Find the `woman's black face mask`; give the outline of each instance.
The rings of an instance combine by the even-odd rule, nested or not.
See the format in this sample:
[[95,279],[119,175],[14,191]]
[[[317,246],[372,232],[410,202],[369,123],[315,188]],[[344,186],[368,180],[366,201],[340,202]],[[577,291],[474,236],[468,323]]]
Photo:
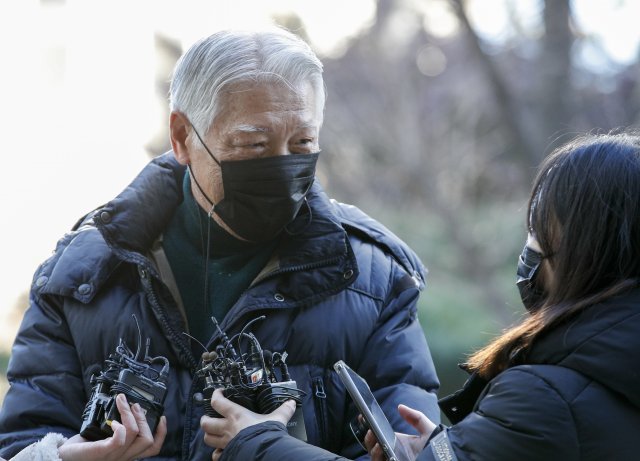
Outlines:
[[541,263],[544,258],[543,254],[525,245],[521,254],[518,259],[517,272],[517,279],[516,283],[523,303],[526,309],[530,312],[535,311],[542,303],[544,296],[544,292],[536,281],[540,268]]

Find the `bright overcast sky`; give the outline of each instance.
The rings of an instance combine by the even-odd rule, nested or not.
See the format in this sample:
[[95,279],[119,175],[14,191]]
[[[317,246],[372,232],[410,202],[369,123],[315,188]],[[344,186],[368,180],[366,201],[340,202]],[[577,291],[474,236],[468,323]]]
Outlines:
[[[154,94],[154,33],[159,31],[185,45],[218,28],[249,26],[268,22],[271,14],[295,11],[302,19],[314,45],[321,54],[334,52],[342,41],[370,23],[375,12],[373,0],[259,0],[205,1],[183,0],[3,0],[0,4],[0,53],[3,63],[0,79],[3,91],[3,109],[0,115],[0,132],[3,141],[5,177],[0,183],[0,205],[4,216],[0,239],[3,266],[0,289],[0,343],[11,339],[13,333],[1,330],[6,316],[20,294],[27,291],[34,268],[53,251],[56,240],[83,214],[116,195],[148,160],[143,147],[162,118]],[[640,1],[575,0],[579,21],[587,31],[600,31],[602,47],[616,60],[629,60],[638,53]],[[504,36],[507,19],[499,7],[506,0],[474,0],[471,5],[474,22],[485,36],[497,38]],[[443,12],[432,24],[433,29],[445,34],[451,22]],[[517,0],[524,12],[535,10],[536,0]],[[441,0],[432,0],[433,8],[443,10]],[[624,2],[625,9],[613,7]]]

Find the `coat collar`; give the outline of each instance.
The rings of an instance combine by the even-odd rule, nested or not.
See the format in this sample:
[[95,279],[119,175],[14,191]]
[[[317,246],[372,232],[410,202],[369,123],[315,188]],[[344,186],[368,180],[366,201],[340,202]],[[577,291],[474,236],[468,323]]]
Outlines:
[[[125,190],[114,199],[95,212],[93,218],[97,226],[110,246],[146,254],[169,223],[177,206],[181,203],[183,198],[182,189],[185,168],[176,161],[171,151],[150,162]],[[307,197],[308,210],[304,210],[288,228],[292,234],[283,239],[279,248],[280,266],[293,267],[307,264],[311,261],[330,260],[346,254],[347,236],[338,219],[333,213],[331,203],[316,181]]]

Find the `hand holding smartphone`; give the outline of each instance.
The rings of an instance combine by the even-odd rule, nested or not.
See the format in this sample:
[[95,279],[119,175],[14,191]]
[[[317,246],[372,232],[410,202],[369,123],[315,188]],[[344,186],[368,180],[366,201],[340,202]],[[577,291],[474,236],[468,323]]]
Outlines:
[[349,393],[360,413],[365,424],[358,424],[358,418],[351,423],[351,429],[355,437],[362,443],[368,428],[372,430],[389,461],[409,461],[400,450],[396,450],[396,437],[395,432],[390,424],[372,393],[366,381],[361,377],[341,360],[334,364],[334,368]]

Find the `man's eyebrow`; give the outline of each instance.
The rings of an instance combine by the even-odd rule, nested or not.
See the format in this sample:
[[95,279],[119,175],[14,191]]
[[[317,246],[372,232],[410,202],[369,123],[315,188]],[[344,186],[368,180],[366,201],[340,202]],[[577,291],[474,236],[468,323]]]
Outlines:
[[302,123],[296,128],[301,129],[318,129],[318,124],[316,123]]
[[[233,131],[243,133],[269,133],[273,131],[271,128],[262,126],[251,125],[245,124],[234,127]],[[297,129],[318,129],[317,125],[312,123],[303,123],[299,125],[298,124]]]
[[261,133],[265,132],[269,132],[273,131],[270,128],[257,126],[253,125],[249,125],[243,124],[244,125],[239,125],[234,128],[235,133],[236,132],[242,132],[253,133],[257,132]]

